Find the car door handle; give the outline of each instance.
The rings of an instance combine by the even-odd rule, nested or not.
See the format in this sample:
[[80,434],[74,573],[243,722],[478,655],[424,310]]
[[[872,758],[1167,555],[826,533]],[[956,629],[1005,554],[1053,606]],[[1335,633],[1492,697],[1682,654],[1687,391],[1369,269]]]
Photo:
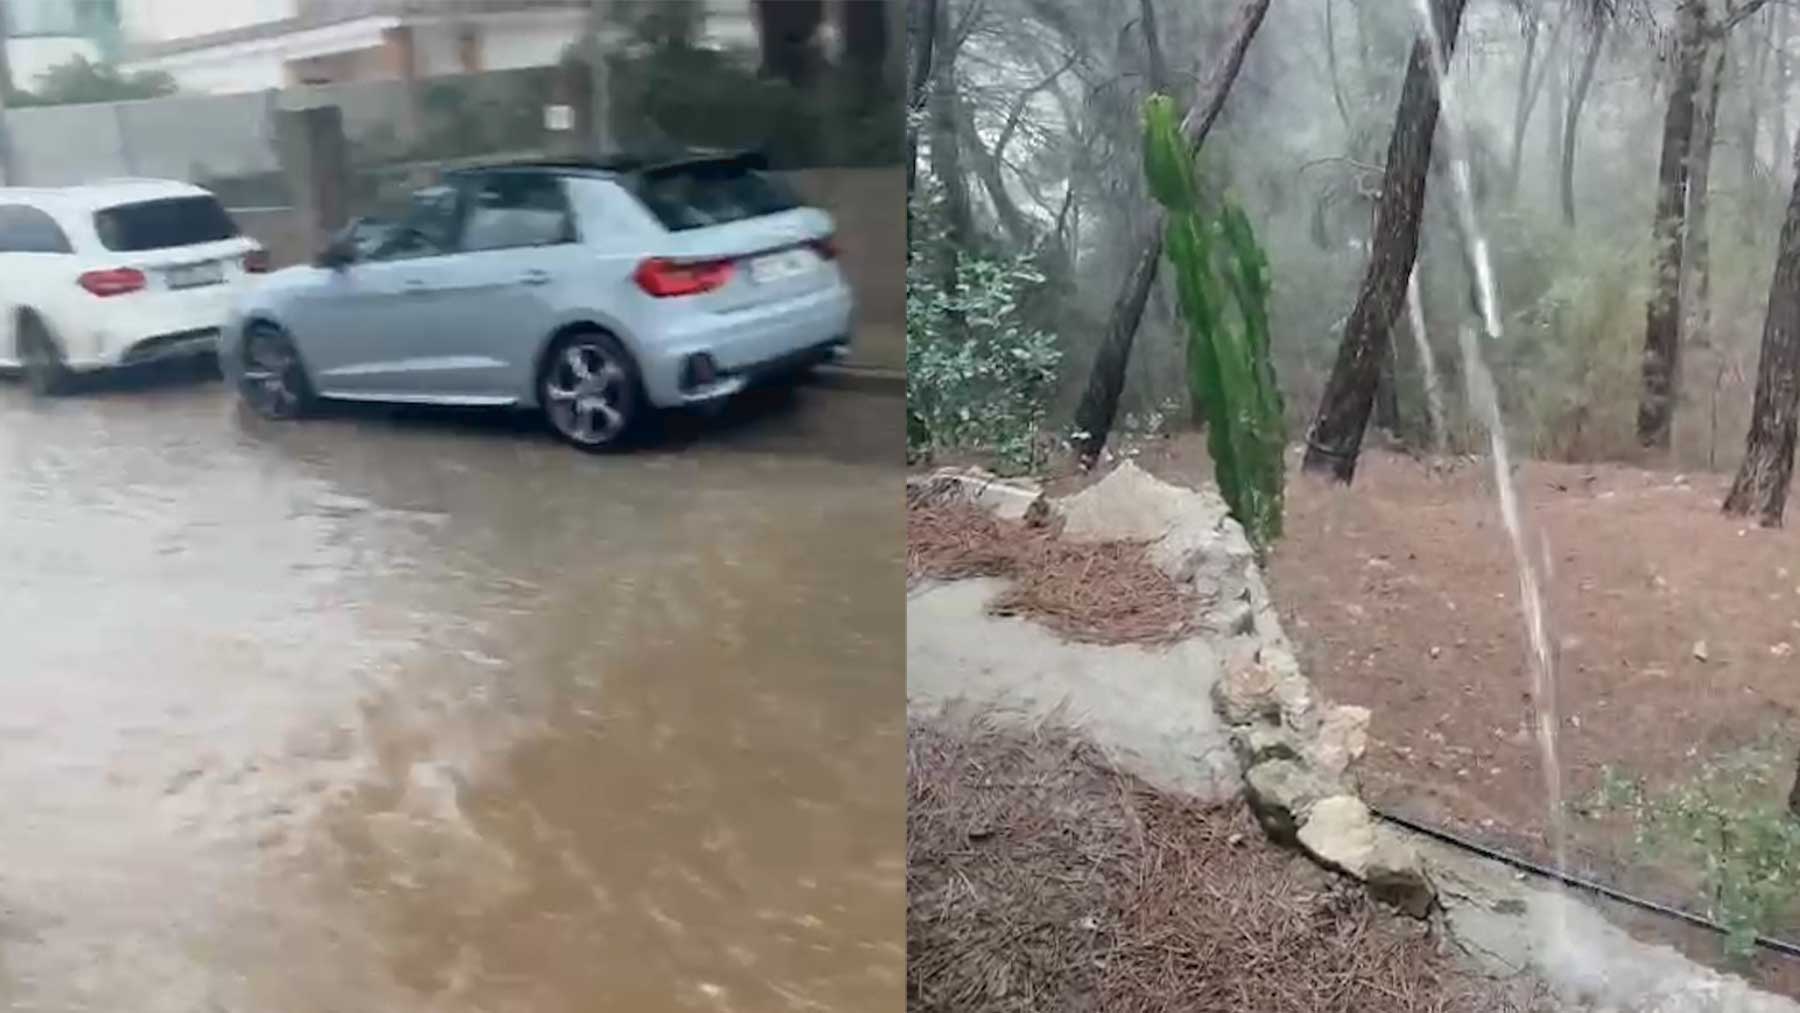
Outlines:
[[521,278],[523,284],[534,286],[548,284],[551,280],[551,275],[547,271],[535,269],[525,271]]
[[409,294],[417,294],[425,292],[427,288],[426,282],[421,279],[413,278],[402,281],[403,290]]

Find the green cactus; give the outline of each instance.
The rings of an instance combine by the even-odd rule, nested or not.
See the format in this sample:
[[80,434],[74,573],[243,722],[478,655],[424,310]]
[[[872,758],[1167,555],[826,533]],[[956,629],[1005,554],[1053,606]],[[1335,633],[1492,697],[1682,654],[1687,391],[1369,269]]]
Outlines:
[[1285,427],[1283,406],[1270,353],[1268,303],[1270,289],[1268,264],[1245,213],[1228,200],[1210,217],[1201,198],[1192,155],[1181,132],[1175,102],[1161,95],[1150,98],[1145,107],[1144,174],[1154,197],[1166,210],[1166,255],[1173,268],[1180,306],[1188,331],[1186,354],[1190,394],[1207,419],[1208,441],[1221,494],[1256,546],[1266,547],[1280,536],[1283,510]]

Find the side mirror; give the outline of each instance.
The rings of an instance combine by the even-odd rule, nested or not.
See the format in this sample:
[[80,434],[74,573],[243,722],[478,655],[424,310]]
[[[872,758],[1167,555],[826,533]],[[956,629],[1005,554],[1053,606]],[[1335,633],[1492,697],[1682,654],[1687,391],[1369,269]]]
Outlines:
[[330,241],[314,260],[317,266],[334,270],[341,270],[356,260],[356,252],[353,237],[348,233],[341,233]]

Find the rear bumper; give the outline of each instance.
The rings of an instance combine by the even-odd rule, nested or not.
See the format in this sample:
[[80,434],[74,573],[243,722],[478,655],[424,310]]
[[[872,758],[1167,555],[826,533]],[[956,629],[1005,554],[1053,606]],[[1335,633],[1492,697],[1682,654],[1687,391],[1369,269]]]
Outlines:
[[[640,339],[634,349],[648,399],[659,408],[701,403],[732,395],[753,384],[842,357],[848,353],[854,307],[848,288],[840,283],[803,297],[754,313],[709,314],[702,318],[685,320],[677,330]],[[716,378],[700,384],[690,383],[686,366],[694,356],[708,356],[716,366]]]
[[234,285],[227,284],[184,293],[157,293],[150,299],[134,302],[129,296],[86,315],[79,330],[57,333],[69,367],[80,370],[127,366],[169,359],[199,357],[215,353],[229,312]]

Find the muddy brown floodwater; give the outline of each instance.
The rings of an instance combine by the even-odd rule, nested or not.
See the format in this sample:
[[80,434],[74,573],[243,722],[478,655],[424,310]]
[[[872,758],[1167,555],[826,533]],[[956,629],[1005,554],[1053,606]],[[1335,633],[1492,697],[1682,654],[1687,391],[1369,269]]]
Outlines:
[[898,1010],[904,977],[902,555],[899,400],[876,393],[815,388],[762,396],[712,423],[673,422],[662,440],[631,456],[586,458],[508,419],[357,411],[285,426],[246,419],[220,384],[161,380],[119,384],[41,406],[13,383],[0,389],[0,1007],[20,1010],[255,1011]]

